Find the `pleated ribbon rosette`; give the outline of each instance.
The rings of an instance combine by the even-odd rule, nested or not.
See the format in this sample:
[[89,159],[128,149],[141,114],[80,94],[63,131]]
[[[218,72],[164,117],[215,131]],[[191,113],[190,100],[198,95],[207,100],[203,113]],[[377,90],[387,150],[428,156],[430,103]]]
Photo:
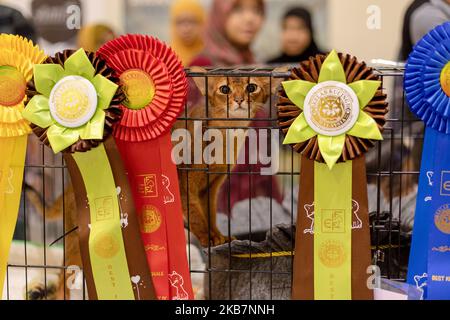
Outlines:
[[114,127],[114,135],[125,165],[130,183],[132,187],[140,223],[142,237],[157,296],[161,300],[182,300],[193,299],[193,294],[186,252],[186,243],[177,171],[172,159],[171,127],[182,112],[185,104],[187,91],[187,80],[181,63],[173,50],[157,39],[142,35],[125,35],[102,46],[97,54],[108,62],[124,88],[126,99],[121,106],[123,117]]
[[450,156],[448,151],[450,144],[450,21],[437,27],[424,36],[418,43],[409,57],[406,68],[404,83],[407,101],[412,112],[426,125],[415,217],[408,271],[408,282],[417,287],[421,291],[423,299],[432,300],[450,300]]
[[373,295],[367,286],[367,270],[371,262],[366,173],[364,154],[377,141],[382,140],[382,131],[387,111],[386,97],[382,92],[380,79],[363,63],[358,62],[356,58],[333,51],[326,56],[319,55],[301,63],[299,68],[293,68],[291,79],[282,83],[284,88],[280,91],[278,105],[280,126],[286,135],[284,144],[292,145],[295,151],[302,155],[295,255],[294,266],[293,299],[310,300],[333,300],[372,299]]
[[46,57],[43,51],[29,40],[19,36],[0,34],[0,291],[3,289],[9,253],[19,210],[23,178],[28,135],[31,131],[28,121],[21,116],[27,99],[26,90],[26,84],[31,79],[34,65],[43,62]]
[[144,249],[138,233],[138,225],[134,211],[134,207],[127,179],[112,137],[112,124],[120,119],[121,114],[119,105],[123,99],[123,94],[105,61],[81,49],[75,52],[67,50],[47,59],[45,63],[35,66],[33,80],[29,85],[29,91],[32,96],[23,113],[24,118],[31,122],[35,134],[56,153],[63,152],[74,187],[77,204],[78,231],[84,270],[88,285],[89,299],[114,300],[155,299],[150,274],[144,256]]

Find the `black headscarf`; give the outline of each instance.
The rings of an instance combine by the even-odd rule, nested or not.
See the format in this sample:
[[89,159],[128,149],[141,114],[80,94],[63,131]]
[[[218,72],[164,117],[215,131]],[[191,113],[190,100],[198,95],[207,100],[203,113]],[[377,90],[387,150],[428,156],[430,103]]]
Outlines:
[[268,63],[276,64],[287,63],[298,63],[301,61],[306,60],[310,57],[323,52],[318,48],[314,38],[314,31],[311,13],[306,9],[301,7],[297,7],[291,9],[284,14],[283,21],[285,21],[291,17],[295,17],[303,20],[306,26],[309,30],[311,34],[311,42],[304,52],[298,55],[290,56],[284,53],[280,56],[269,61]]
[[405,14],[403,23],[402,40],[402,47],[400,53],[400,57],[399,57],[401,61],[406,61],[410,53],[412,52],[414,44],[412,40],[411,33],[411,18],[415,11],[423,5],[429,2],[429,0],[414,0],[408,8]]
[[18,10],[2,5],[0,5],[0,33],[5,33],[9,34],[20,35],[36,42],[36,36],[35,31],[32,25]]

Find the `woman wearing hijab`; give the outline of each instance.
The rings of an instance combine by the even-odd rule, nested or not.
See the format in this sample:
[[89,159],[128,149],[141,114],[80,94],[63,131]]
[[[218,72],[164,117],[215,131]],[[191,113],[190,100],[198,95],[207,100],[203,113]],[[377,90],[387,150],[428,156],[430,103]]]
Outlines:
[[171,46],[181,59],[184,66],[189,66],[192,61],[204,48],[203,34],[205,25],[205,10],[197,0],[176,0],[171,7]]
[[[191,66],[233,67],[254,64],[256,61],[250,48],[263,25],[265,18],[265,6],[263,0],[214,0],[210,14],[210,17],[206,31],[206,39],[205,50],[192,62]],[[262,197],[271,198],[275,201],[282,202],[282,196],[275,176],[269,176],[251,175],[251,182],[248,174],[232,174],[222,186],[219,194],[218,205],[219,212],[226,212],[230,215],[235,204],[242,201],[246,201],[250,198]],[[248,165],[239,164],[234,169],[233,173],[261,172],[262,164]],[[195,88],[191,86],[190,95],[190,106],[196,106],[201,99]],[[257,130],[258,127],[271,127],[271,123],[267,121],[255,121],[250,125]],[[255,116],[259,118],[269,118],[268,112],[262,110]],[[248,141],[245,148],[249,150]]]
[[271,60],[267,63],[273,64],[294,63],[298,63],[301,61],[306,60],[311,56],[321,53],[315,42],[311,15],[309,11],[301,7],[297,7],[290,10],[286,13],[283,19],[282,44],[282,55]]
[[101,24],[93,24],[86,26],[82,27],[77,37],[77,43],[79,48],[83,48],[87,51],[95,52],[104,44],[109,41],[114,39],[116,36],[113,30],[109,26]]
[[194,66],[217,66],[228,67],[240,65],[246,65],[255,63],[254,57],[250,47],[260,30],[263,24],[265,16],[264,0],[214,0],[210,14],[210,17],[206,31],[206,43],[205,50],[190,64]]

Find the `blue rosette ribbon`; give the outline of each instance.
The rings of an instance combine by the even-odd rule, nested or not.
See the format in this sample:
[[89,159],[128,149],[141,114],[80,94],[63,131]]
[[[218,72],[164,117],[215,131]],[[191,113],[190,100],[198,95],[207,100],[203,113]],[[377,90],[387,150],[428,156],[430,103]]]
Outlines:
[[420,174],[414,225],[408,271],[408,283],[415,286],[421,291],[423,300],[437,300],[450,299],[450,151],[450,95],[450,21],[437,27],[430,32],[416,45],[407,62],[404,85],[408,103],[412,112],[424,122],[426,126],[422,160]]

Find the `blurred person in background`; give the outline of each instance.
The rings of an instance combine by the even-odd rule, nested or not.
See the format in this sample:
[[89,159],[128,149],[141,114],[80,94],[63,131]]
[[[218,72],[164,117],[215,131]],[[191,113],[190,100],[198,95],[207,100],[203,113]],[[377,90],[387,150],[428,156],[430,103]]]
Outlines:
[[282,25],[282,32],[281,36],[282,44],[282,53],[283,54],[267,62],[270,64],[297,63],[306,60],[310,57],[322,52],[318,47],[314,38],[314,33],[311,13],[307,10],[300,7],[296,7],[287,11],[283,18]]
[[171,46],[181,59],[184,66],[189,66],[194,58],[204,49],[204,43],[203,36],[206,19],[206,15],[205,10],[197,0],[176,0],[171,6],[170,10],[171,36]]
[[95,52],[104,44],[109,41],[115,39],[116,35],[112,28],[106,25],[102,24],[95,24],[91,25],[83,26],[80,30],[77,37],[77,44],[79,48],[83,48],[87,51]]
[[190,65],[201,66],[218,66],[227,67],[252,64],[256,62],[252,51],[251,46],[262,27],[265,20],[265,8],[263,0],[214,0],[212,6],[206,31],[206,39],[205,50],[197,57],[193,61]]
[[416,44],[423,36],[436,27],[450,20],[450,0],[430,0],[423,4],[414,11],[411,16],[410,30],[413,43]]
[[11,34],[20,35],[36,42],[36,33],[31,23],[23,16],[21,12],[8,6],[0,5],[0,33],[4,33]]
[[[251,47],[265,21],[265,4],[263,0],[214,0],[212,6],[206,31],[206,41],[204,51],[192,61],[191,66],[234,67],[255,64],[256,62]],[[227,179],[219,192],[218,211],[230,215],[234,205],[239,202],[258,197],[271,198],[275,201],[282,203],[282,196],[275,176],[267,176],[232,173]],[[232,172],[237,173],[260,172],[262,164],[251,165],[238,164]],[[190,106],[195,106],[204,99],[198,92],[194,85],[190,85]],[[270,121],[252,121],[250,128],[267,127],[274,126]],[[265,119],[270,118],[268,110],[260,110],[255,117]],[[249,150],[248,142],[246,142],[245,151]],[[241,214],[248,214],[249,210],[247,210]]]

